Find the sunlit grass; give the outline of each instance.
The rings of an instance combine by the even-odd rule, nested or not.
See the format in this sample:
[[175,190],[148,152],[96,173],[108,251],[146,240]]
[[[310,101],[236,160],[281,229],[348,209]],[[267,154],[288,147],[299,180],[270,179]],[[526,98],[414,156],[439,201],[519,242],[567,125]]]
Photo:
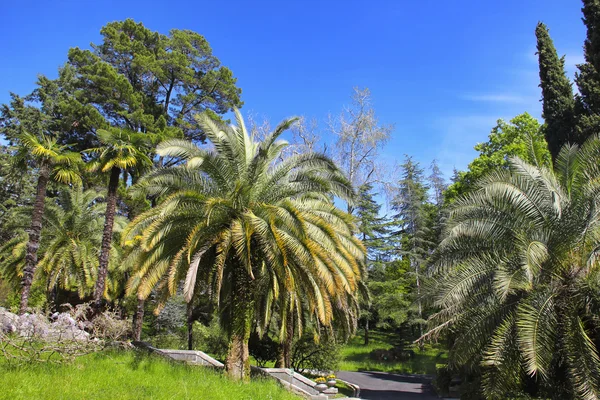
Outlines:
[[417,346],[411,345],[409,348],[414,351],[414,357],[406,361],[394,361],[384,362],[371,359],[370,355],[371,351],[378,349],[391,349],[397,339],[397,334],[372,331],[371,333],[370,342],[368,346],[363,345],[365,339],[361,336],[356,336],[349,341],[347,345],[342,348],[342,360],[338,369],[348,371],[374,371],[415,374],[435,374],[436,370],[436,364],[445,363],[447,358],[447,353],[443,347],[439,345],[426,345],[422,351]]
[[149,356],[130,351],[104,352],[85,356],[68,365],[32,365],[16,369],[8,367],[0,360],[0,399],[126,399],[219,399],[228,400],[265,399],[298,400],[298,397],[292,394],[272,380],[264,379],[254,379],[249,383],[234,382],[220,372],[206,368],[173,363],[155,356]]

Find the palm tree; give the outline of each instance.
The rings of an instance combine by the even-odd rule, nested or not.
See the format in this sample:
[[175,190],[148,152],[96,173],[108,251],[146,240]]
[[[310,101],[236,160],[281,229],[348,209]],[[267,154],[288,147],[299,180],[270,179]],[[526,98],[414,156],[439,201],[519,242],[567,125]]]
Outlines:
[[108,189],[106,199],[106,208],[102,241],[96,282],[93,296],[96,309],[99,309],[105,292],[107,274],[113,238],[113,229],[116,210],[117,194],[121,173],[135,169],[142,172],[144,168],[152,165],[152,160],[148,155],[150,142],[150,134],[127,131],[122,129],[115,129],[110,131],[104,130],[97,130],[97,137],[100,142],[99,147],[86,150],[86,152],[97,155],[95,159],[91,162],[89,168],[93,171],[99,170],[105,173],[109,173]]
[[595,399],[600,396],[600,365],[598,351],[600,324],[600,182],[600,139],[592,138],[580,149],[575,146],[563,148],[556,160],[554,171],[542,166],[530,165],[517,158],[511,159],[508,171],[497,171],[480,181],[475,191],[458,200],[451,210],[446,235],[437,252],[438,281],[432,293],[434,304],[441,309],[431,319],[432,328],[423,338],[435,336],[444,330],[450,330],[456,338],[449,354],[452,366],[482,367],[483,391],[486,398],[508,398],[529,383],[529,388],[536,386],[542,397]]
[[21,285],[22,281],[25,259],[29,237],[27,233],[24,229],[20,229],[14,234],[15,235],[0,246],[0,277],[16,292]]
[[38,171],[36,194],[31,217],[31,223],[28,233],[28,240],[21,282],[20,314],[25,313],[27,309],[29,295],[37,263],[37,252],[39,247],[47,185],[50,179],[66,184],[79,183],[80,179],[78,168],[82,158],[79,153],[68,151],[68,146],[59,145],[56,138],[43,134],[39,138],[27,132],[22,132],[16,137],[18,145],[16,157],[16,162],[22,166],[32,163]]
[[[46,279],[48,294],[59,288],[69,291],[77,291],[81,299],[90,295],[96,281],[99,252],[103,233],[104,217],[104,208],[101,203],[103,196],[92,190],[83,191],[80,184],[70,190],[61,191],[57,197],[50,199],[46,198],[45,212],[43,218],[44,225],[39,253],[43,254],[35,269],[43,273],[37,279]],[[28,234],[17,226],[17,233],[0,248],[0,274],[11,286],[16,286],[22,277],[28,240]],[[114,293],[122,283],[123,271],[121,267],[121,251],[118,238],[113,243],[109,267],[109,276],[105,298],[114,297]],[[115,232],[120,232],[128,221],[123,217],[117,216],[115,220]]]
[[[48,291],[52,290],[57,286],[68,291],[77,291],[80,298],[90,295],[97,279],[98,261],[98,254],[102,243],[104,220],[104,208],[101,203],[103,196],[93,190],[83,191],[81,187],[77,187],[63,192],[47,206],[44,218],[46,227],[44,231],[45,239],[45,247],[44,256],[39,262],[39,266],[45,271],[48,281]],[[117,216],[115,222],[115,227],[118,232],[125,226],[127,220],[123,217]],[[113,242],[113,248],[112,255],[117,256],[121,252],[117,249],[118,243]],[[119,258],[111,260],[110,265],[117,267]]]
[[285,120],[259,144],[247,132],[241,114],[235,109],[237,126],[220,126],[203,113],[197,120],[212,144],[212,148],[204,149],[184,140],[169,140],[159,145],[157,151],[160,156],[180,158],[182,162],[180,166],[156,170],[141,180],[137,189],[162,199],[158,205],[137,217],[124,232],[124,241],[137,241],[143,253],[129,287],[141,299],[145,299],[155,288],[162,300],[176,293],[179,281],[185,280],[184,291],[186,302],[191,300],[195,290],[206,288],[217,301],[221,320],[229,334],[231,344],[225,366],[232,377],[245,379],[249,375],[248,341],[252,328],[257,303],[266,282],[273,285],[272,295],[275,300],[290,292],[300,292],[322,325],[331,325],[336,302],[345,303],[348,295],[355,293],[362,274],[364,248],[353,232],[352,217],[334,206],[332,199],[333,194],[347,199],[353,196],[351,185],[331,160],[321,154],[309,153],[278,160],[287,143],[277,139],[296,119]]
[[[320,336],[321,331],[316,308],[312,302],[306,300],[305,289],[299,281],[293,288],[284,282],[280,282],[275,275],[262,274],[255,304],[255,311],[256,327],[259,337],[268,333],[270,325],[275,315],[279,325],[279,343],[276,367],[283,368],[291,368],[294,337],[301,338],[306,325],[313,325],[315,335]],[[335,337],[346,339],[356,332],[359,313],[359,301],[366,292],[364,281],[359,281],[357,291],[347,292],[341,286],[333,290],[340,294],[335,301],[331,303],[332,324],[326,327],[331,331],[335,330]]]

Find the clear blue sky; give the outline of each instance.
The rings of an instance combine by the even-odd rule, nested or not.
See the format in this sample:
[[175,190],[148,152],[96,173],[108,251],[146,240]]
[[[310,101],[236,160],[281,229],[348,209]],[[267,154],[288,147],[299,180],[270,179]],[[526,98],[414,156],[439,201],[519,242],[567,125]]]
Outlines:
[[338,113],[349,100],[353,86],[369,87],[381,122],[395,125],[392,139],[384,151],[385,160],[392,162],[408,153],[427,166],[433,158],[438,159],[444,171],[449,174],[454,166],[462,170],[474,156],[473,144],[485,140],[496,119],[509,118],[527,110],[538,118],[541,112],[535,51],[534,25],[540,20],[547,24],[560,54],[566,54],[569,73],[573,75],[575,63],[581,62],[585,29],[581,21],[580,2],[576,0],[483,1],[479,0],[297,1],[85,1],[8,1],[0,1],[0,55],[0,103],[8,101],[9,90],[24,95],[33,89],[37,73],[55,77],[57,69],[65,60],[69,47],[86,47],[100,39],[99,30],[105,23],[130,17],[145,24],[148,28],[166,33],[173,28],[194,30],[208,38],[216,56],[233,71],[243,92],[244,109],[276,121],[290,115],[305,115],[319,120],[324,131],[327,114]]

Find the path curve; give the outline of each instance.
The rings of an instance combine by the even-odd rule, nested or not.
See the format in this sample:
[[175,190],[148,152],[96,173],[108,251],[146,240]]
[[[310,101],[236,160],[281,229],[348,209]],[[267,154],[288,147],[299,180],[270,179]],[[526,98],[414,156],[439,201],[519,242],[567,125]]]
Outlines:
[[341,379],[360,386],[360,399],[369,400],[439,400],[431,389],[431,377],[420,375],[398,374],[394,374],[382,372],[355,372],[339,371],[337,376]]

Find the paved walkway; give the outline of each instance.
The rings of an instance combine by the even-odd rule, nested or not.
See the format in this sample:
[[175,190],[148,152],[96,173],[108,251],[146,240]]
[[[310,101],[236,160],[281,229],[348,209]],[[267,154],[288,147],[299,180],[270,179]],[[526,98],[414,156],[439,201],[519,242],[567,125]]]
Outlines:
[[381,372],[353,372],[339,371],[337,375],[340,379],[356,384],[360,387],[360,399],[377,400],[439,400],[430,387],[431,378],[426,376],[393,374]]

